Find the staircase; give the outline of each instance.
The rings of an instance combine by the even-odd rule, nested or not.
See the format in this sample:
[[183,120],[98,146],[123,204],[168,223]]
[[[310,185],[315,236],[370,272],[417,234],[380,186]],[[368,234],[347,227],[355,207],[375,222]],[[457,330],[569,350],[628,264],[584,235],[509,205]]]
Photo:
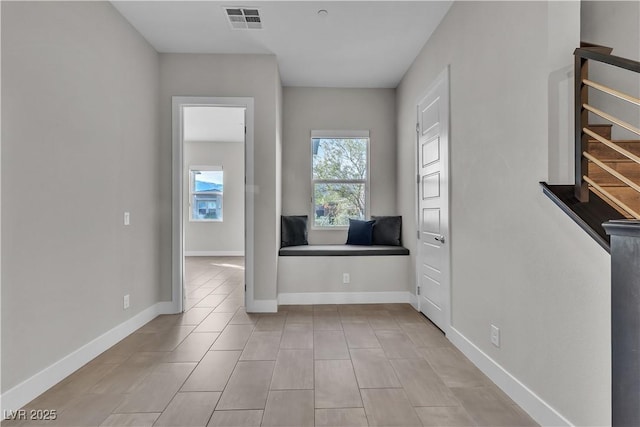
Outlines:
[[[612,130],[615,126],[640,136],[640,129],[637,124],[630,124],[602,110],[603,106],[594,106],[589,103],[589,94],[593,91],[598,91],[618,100],[625,101],[630,109],[640,107],[640,94],[626,94],[614,88],[615,82],[594,82],[589,79],[589,61],[601,62],[634,73],[640,73],[640,63],[612,55],[612,48],[588,44],[584,44],[575,51],[575,105],[576,171],[575,192],[576,198],[582,202],[588,201],[591,192],[595,193],[627,218],[640,219],[639,199],[640,187],[637,182],[637,178],[640,173],[640,158],[638,154],[638,141],[612,141]],[[611,124],[597,126],[590,123],[590,118],[598,117]]]
[[[640,80],[640,62],[612,55],[612,48],[583,43],[574,53],[575,59],[575,184],[571,186],[549,185],[541,182],[544,192],[576,222],[607,250],[609,250],[609,238],[601,224],[609,220],[624,219],[640,219],[640,123],[628,123],[602,110],[603,106],[594,106],[589,103],[589,94],[598,91],[616,99],[636,111],[640,122],[640,94],[627,94],[615,88],[616,82],[594,82],[589,79],[589,63],[593,61],[606,64],[636,74]],[[639,138],[627,140],[612,139],[620,128],[635,135]],[[607,124],[592,124],[596,117]]]

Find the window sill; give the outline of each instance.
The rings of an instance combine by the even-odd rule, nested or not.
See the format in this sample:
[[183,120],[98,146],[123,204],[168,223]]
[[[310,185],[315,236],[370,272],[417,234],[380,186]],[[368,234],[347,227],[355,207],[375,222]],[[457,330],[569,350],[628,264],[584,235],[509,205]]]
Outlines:
[[345,231],[350,227],[346,226],[326,227],[313,226],[311,226],[311,230],[316,231]]

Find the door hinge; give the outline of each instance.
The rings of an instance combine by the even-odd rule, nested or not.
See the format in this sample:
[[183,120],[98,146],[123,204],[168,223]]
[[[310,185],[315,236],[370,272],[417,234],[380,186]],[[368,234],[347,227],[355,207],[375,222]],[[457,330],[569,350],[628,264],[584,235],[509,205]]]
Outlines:
[[417,230],[417,239],[420,239],[420,232],[421,231]]
[[420,182],[420,174],[417,174],[416,177],[416,183],[419,184]]
[[245,136],[247,133],[247,125],[246,127],[245,125],[244,130]]
[[421,288],[419,285],[417,288],[417,295],[419,296],[421,293]]
[[245,282],[244,289],[246,293],[247,287],[246,283]]
[[419,123],[416,123],[416,132],[419,133],[420,131],[420,127]]

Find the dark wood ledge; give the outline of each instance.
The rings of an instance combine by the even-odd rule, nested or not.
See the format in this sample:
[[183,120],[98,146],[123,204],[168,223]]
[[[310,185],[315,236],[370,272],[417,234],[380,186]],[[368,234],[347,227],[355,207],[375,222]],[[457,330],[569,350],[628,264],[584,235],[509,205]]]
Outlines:
[[625,219],[622,215],[598,196],[590,191],[588,202],[581,202],[574,197],[574,185],[548,185],[547,183],[541,182],[540,184],[545,194],[586,232],[608,252],[610,251],[610,240],[602,224],[610,220],[614,220]]

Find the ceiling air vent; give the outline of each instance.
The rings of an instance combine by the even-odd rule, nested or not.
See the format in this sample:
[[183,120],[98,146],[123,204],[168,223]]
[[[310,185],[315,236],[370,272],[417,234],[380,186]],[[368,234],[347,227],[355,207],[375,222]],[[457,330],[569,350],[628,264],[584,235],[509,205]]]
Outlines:
[[225,7],[225,9],[228,21],[233,29],[262,29],[262,22],[259,14],[259,10],[254,8],[229,7]]

